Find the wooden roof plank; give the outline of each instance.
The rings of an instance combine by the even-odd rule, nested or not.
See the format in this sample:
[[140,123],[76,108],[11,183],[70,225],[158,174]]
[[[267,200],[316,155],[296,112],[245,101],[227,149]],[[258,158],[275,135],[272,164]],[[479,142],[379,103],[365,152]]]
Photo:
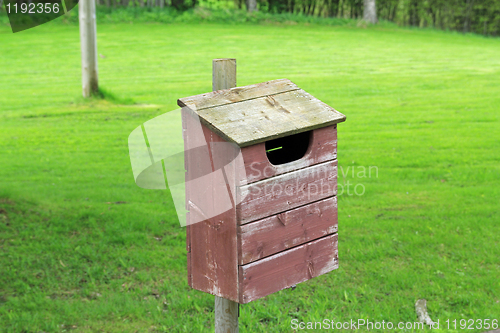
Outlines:
[[328,126],[345,121],[345,116],[301,89],[298,89],[235,103],[220,105],[195,111],[199,116],[201,121],[220,136],[243,147],[277,138]]
[[217,106],[244,101],[256,98],[285,92],[299,89],[300,88],[288,79],[279,79],[247,86],[215,91],[207,93],[179,99],[177,104],[181,107],[188,107],[195,111]]

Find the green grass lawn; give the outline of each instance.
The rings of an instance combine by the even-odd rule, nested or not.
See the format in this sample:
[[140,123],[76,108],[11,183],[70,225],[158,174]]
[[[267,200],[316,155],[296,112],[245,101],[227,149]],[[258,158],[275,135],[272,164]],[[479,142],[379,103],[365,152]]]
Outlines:
[[[417,321],[413,303],[420,298],[427,299],[431,319],[440,320],[442,332],[446,319],[500,319],[500,123],[500,40],[429,30],[401,29],[388,26],[372,27],[275,24],[254,25],[180,24],[98,24],[99,73],[101,86],[116,97],[114,101],[102,100],[84,101],[81,96],[79,27],[52,23],[13,35],[8,26],[0,26],[0,332],[213,332],[213,296],[190,289],[187,284],[185,230],[179,226],[168,191],[143,190],[134,184],[126,142],[131,131],[147,120],[175,108],[177,98],[211,91],[211,59],[230,56],[238,59],[238,86],[286,77],[347,116],[347,121],[339,125],[339,184],[357,184],[358,195],[345,191],[339,198],[339,270],[240,307],[241,332],[291,332],[291,320],[308,321],[365,319],[396,322]],[[366,178],[360,171],[371,165],[379,171]]]

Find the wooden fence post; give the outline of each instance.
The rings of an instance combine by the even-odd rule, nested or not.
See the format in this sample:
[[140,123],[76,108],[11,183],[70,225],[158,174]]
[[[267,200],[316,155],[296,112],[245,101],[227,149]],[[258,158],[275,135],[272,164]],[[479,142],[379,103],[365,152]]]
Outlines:
[[[238,327],[239,305],[238,303],[221,297],[215,296],[215,333],[238,333]],[[212,88],[214,91],[236,87],[236,59],[213,59],[213,77]]]
[[81,45],[82,69],[82,92],[84,97],[89,97],[94,93],[98,93],[98,78],[97,55],[96,26],[96,9],[95,0],[79,0],[79,21]]

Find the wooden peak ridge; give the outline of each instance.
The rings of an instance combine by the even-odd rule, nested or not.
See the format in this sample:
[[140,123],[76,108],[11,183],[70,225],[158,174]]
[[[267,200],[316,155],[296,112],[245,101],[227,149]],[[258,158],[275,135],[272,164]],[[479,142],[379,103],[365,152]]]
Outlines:
[[244,147],[286,136],[333,125],[345,121],[346,116],[309,94],[287,79],[278,79],[257,84],[227,89],[179,99],[177,104],[181,107],[187,107],[198,115],[202,123],[227,141],[236,143],[239,147]]

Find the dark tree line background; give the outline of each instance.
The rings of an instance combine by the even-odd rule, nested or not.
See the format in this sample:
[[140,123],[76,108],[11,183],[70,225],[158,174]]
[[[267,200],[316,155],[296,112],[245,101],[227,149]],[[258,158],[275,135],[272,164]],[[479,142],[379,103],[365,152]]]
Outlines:
[[[500,0],[376,0],[377,12],[378,19],[391,21],[404,26],[431,27],[468,32],[473,32],[488,35],[500,35]],[[258,0],[260,10],[281,13],[298,13],[323,17],[353,18],[358,19],[363,18],[363,0]]]
[[[376,0],[377,12],[378,19],[391,21],[403,26],[434,27],[446,30],[454,30],[464,32],[473,32],[485,35],[499,36],[500,32],[500,0]],[[363,0],[256,0],[258,10],[262,12],[277,13],[291,13],[311,16],[362,19],[363,17]],[[222,8],[234,8],[245,9],[249,0],[96,0],[98,5],[103,5],[109,7],[170,7],[180,11],[186,10],[199,6]]]
[[[378,19],[391,21],[404,26],[431,27],[497,36],[500,34],[500,0],[376,0],[377,12]],[[322,17],[352,18],[357,19],[363,18],[363,0],[257,0],[258,11],[277,13],[292,13]],[[241,9],[246,9],[246,0],[101,0],[97,0],[99,4],[104,4],[108,6],[117,5],[156,6],[171,6],[178,10],[185,10],[200,5],[213,6],[224,7],[223,3],[229,4],[234,1],[234,6]]]

